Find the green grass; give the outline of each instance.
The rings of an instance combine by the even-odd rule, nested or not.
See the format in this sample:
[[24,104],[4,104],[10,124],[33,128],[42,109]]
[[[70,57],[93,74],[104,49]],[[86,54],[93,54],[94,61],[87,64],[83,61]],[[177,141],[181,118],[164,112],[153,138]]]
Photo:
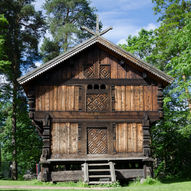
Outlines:
[[[130,184],[129,186],[119,187],[114,187],[110,189],[113,191],[191,191],[191,181],[180,182],[172,183],[161,183],[161,182],[149,179],[143,184],[140,184],[138,181]],[[51,191],[56,190],[53,188],[58,186],[69,187],[80,187],[76,190],[83,190],[80,188],[85,187],[88,185],[83,185],[83,183],[82,182],[76,183],[72,182],[66,183],[59,183],[55,184],[51,183],[44,183],[34,180],[36,181],[16,181],[0,180],[0,185],[16,185],[35,186],[45,186],[43,187],[49,186],[53,187]],[[0,189],[1,190],[10,190],[30,191],[42,191],[42,190],[42,189]],[[46,190],[46,189],[47,188],[43,189],[43,190]],[[72,189],[68,189],[66,190],[70,190]],[[105,190],[107,189],[102,188]],[[91,188],[88,189],[91,190]]]

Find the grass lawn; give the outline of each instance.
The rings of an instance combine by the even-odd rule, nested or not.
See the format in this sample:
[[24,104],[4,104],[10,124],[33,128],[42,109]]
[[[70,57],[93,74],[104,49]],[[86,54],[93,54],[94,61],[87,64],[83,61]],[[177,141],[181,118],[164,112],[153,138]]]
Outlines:
[[[60,187],[77,187],[80,189],[74,189],[77,190],[83,190],[83,187],[89,188],[88,191],[91,190],[93,191],[94,190],[90,187],[80,182],[78,183],[68,182],[70,183],[57,183],[59,184],[45,183],[39,182],[35,180],[36,181],[16,181],[0,180],[0,186],[6,185],[7,186],[16,186],[14,185],[21,186],[26,186],[26,188],[20,189],[22,188],[14,189],[4,189],[6,188],[0,189],[5,191],[8,190],[32,191],[36,191],[49,190],[45,188],[47,187],[52,187],[51,191],[56,190],[54,191],[58,191],[59,190],[53,188]],[[114,191],[191,191],[191,181],[184,181],[186,182],[167,183],[163,183],[157,182],[153,185],[143,184],[144,185],[138,184],[130,184],[129,186],[119,187],[112,187],[111,190]],[[44,187],[44,189],[28,189],[27,186],[39,186]],[[70,188],[68,189],[64,189],[67,190],[74,190]],[[109,190],[104,188],[103,186],[103,190]],[[59,191],[61,191],[60,188]]]

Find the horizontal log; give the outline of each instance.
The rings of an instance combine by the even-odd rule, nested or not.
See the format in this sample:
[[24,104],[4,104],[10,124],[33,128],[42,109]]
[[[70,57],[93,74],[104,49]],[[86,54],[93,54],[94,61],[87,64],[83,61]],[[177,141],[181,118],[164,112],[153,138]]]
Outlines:
[[74,170],[76,171],[63,171],[51,172],[51,180],[54,182],[71,181],[83,181],[83,171],[79,170]]
[[133,178],[137,178],[137,177],[141,178],[144,177],[144,170],[142,169],[116,169],[116,175],[118,180],[128,179]]
[[90,155],[91,154],[86,155],[82,154],[59,154],[51,155],[51,158],[47,161],[52,161],[50,162],[57,161],[80,161],[97,160],[142,160],[146,158],[143,153],[117,153],[112,155],[110,154],[102,154],[101,157],[98,153],[98,155],[94,154]]
[[98,84],[115,85],[128,85],[132,86],[147,85],[151,85],[151,82],[143,79],[72,79],[63,81],[65,80],[58,81],[60,80],[54,81],[46,81],[48,80],[42,81],[44,80],[38,81],[38,85],[46,85],[44,86],[51,85],[49,86],[54,85],[75,85],[90,84],[94,84],[98,83]]
[[[143,116],[144,118],[144,111],[139,111],[119,112],[88,112],[70,112],[54,111],[50,111],[49,114],[50,114],[53,121],[57,122],[59,121],[57,120],[62,120],[58,122],[72,122],[89,121],[95,120],[97,121],[120,122],[124,121],[129,122],[142,122]],[[159,120],[160,114],[159,116],[159,112],[155,111],[149,111],[151,112],[147,112],[149,116],[150,121],[153,122]],[[47,112],[41,111],[36,111],[35,114],[35,120],[43,120]]]

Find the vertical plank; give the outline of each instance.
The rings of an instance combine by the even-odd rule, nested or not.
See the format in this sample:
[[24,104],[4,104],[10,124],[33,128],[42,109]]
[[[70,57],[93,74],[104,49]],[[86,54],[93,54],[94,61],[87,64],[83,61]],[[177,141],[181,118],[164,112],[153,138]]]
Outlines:
[[59,129],[59,152],[60,154],[64,154],[65,152],[65,137],[64,139],[65,136],[64,131],[64,127],[63,123],[59,123],[60,128]]
[[57,104],[58,100],[57,91],[58,90],[57,86],[54,86],[54,90],[53,99],[54,106],[53,104],[54,111],[57,111]]
[[142,124],[137,124],[137,132],[138,136],[137,134],[138,140],[137,141],[138,147],[137,152],[143,152],[143,135]]
[[143,99],[143,86],[139,86],[139,110],[142,111],[144,110]]
[[144,101],[145,105],[144,103],[145,107],[145,111],[152,111],[152,95],[151,97],[152,91],[152,87],[150,86],[144,86]]
[[119,89],[118,91],[119,87],[120,86],[115,86],[115,111],[119,111],[119,95],[118,97]]
[[131,87],[130,86],[126,86],[126,92],[125,96],[126,94],[125,101],[125,111],[131,111]]
[[60,111],[62,110],[62,86],[58,86],[57,89],[58,89],[57,92],[57,98],[58,96],[57,101],[57,110]]
[[71,134],[69,133],[71,133],[71,129],[69,128],[71,128],[70,123],[66,123],[66,127],[67,129],[66,133],[68,134],[66,134],[67,140],[67,154],[70,154],[70,138]]
[[124,66],[122,66],[119,64],[117,65],[118,69],[117,71],[118,75],[118,78],[121,79],[125,79],[126,77],[126,72],[124,68]]
[[36,87],[35,92],[36,98],[35,103],[36,101],[35,106],[36,111],[39,111],[41,109],[40,106],[40,96],[39,87]]
[[77,153],[78,149],[78,124],[76,123],[71,123],[70,126],[70,146],[71,144],[70,153],[72,154]]
[[67,137],[68,133],[67,123],[62,123],[63,133],[63,139],[62,137],[63,141],[62,139],[63,143],[63,152],[64,154],[68,154],[68,135]]
[[41,102],[41,111],[44,111],[45,109],[45,87],[44,86],[40,86]]
[[74,110],[77,111],[79,110],[79,87],[75,86],[75,94],[74,92],[75,96],[75,101],[74,106],[75,104]]
[[48,86],[44,87],[46,88],[45,93],[45,111],[49,111],[50,109],[49,97],[50,87]]
[[128,124],[128,152],[132,152],[133,151],[132,148],[132,137],[133,139],[132,134],[132,125],[130,124]]
[[118,78],[117,71],[117,64],[118,64],[116,60],[117,59],[115,59],[112,57],[108,58],[110,59],[111,67],[111,79],[117,79]]
[[152,86],[153,90],[152,92],[153,92],[152,96],[153,104],[153,111],[157,111],[158,109],[158,100],[157,102],[158,96],[158,87],[156,86]]
[[55,150],[55,123],[52,124],[51,137],[52,135],[51,148],[52,153],[54,156]]
[[116,149],[115,147],[117,153],[118,151],[119,153],[119,124],[116,124]]
[[134,95],[135,97],[134,92],[134,86],[130,86],[131,92],[130,96],[131,94],[131,111],[134,111],[135,110],[135,106],[134,108],[135,105],[134,100]]
[[71,100],[70,97],[70,93],[69,86],[66,86],[66,90],[65,99],[65,103],[66,111],[69,111],[70,109],[70,104]]
[[139,96],[140,96],[139,93],[139,86],[134,86],[134,109],[135,111],[139,111],[139,103],[140,105],[139,100],[140,99]]
[[75,98],[75,86],[70,86],[69,90],[70,94],[69,92],[71,101],[70,110],[72,111],[76,110],[74,109],[75,105],[74,106]]
[[62,111],[66,111],[66,86],[61,86],[62,90],[62,95],[61,93],[62,97],[62,104],[61,109]]
[[133,146],[132,144],[133,147],[132,148],[133,152],[136,152],[137,143],[136,130],[136,123],[132,123],[132,140]]
[[125,90],[125,86],[121,86],[121,111],[125,111],[125,104],[126,98],[125,100],[126,97],[126,93],[125,95],[126,91]]
[[52,111],[54,110],[54,86],[50,86],[49,93],[49,97],[50,109],[49,107],[50,111]]
[[124,137],[125,149],[124,147],[125,152],[128,152],[128,127],[127,123],[124,123]]

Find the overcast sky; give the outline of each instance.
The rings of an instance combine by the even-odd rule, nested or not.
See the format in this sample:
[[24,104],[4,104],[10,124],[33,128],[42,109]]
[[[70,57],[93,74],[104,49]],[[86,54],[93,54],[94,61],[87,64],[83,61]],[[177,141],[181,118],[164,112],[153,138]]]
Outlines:
[[[144,28],[148,30],[151,29],[155,29],[157,25],[157,18],[154,14],[152,8],[153,7],[152,0],[91,0],[91,6],[92,6],[96,7],[97,11],[97,15],[98,14],[100,19],[103,24],[103,29],[104,29],[109,26],[113,26],[113,30],[104,35],[104,37],[113,42],[117,44],[125,42],[129,34],[136,35],[141,28]],[[44,0],[36,0],[35,6],[37,10],[41,9],[44,2]]]

